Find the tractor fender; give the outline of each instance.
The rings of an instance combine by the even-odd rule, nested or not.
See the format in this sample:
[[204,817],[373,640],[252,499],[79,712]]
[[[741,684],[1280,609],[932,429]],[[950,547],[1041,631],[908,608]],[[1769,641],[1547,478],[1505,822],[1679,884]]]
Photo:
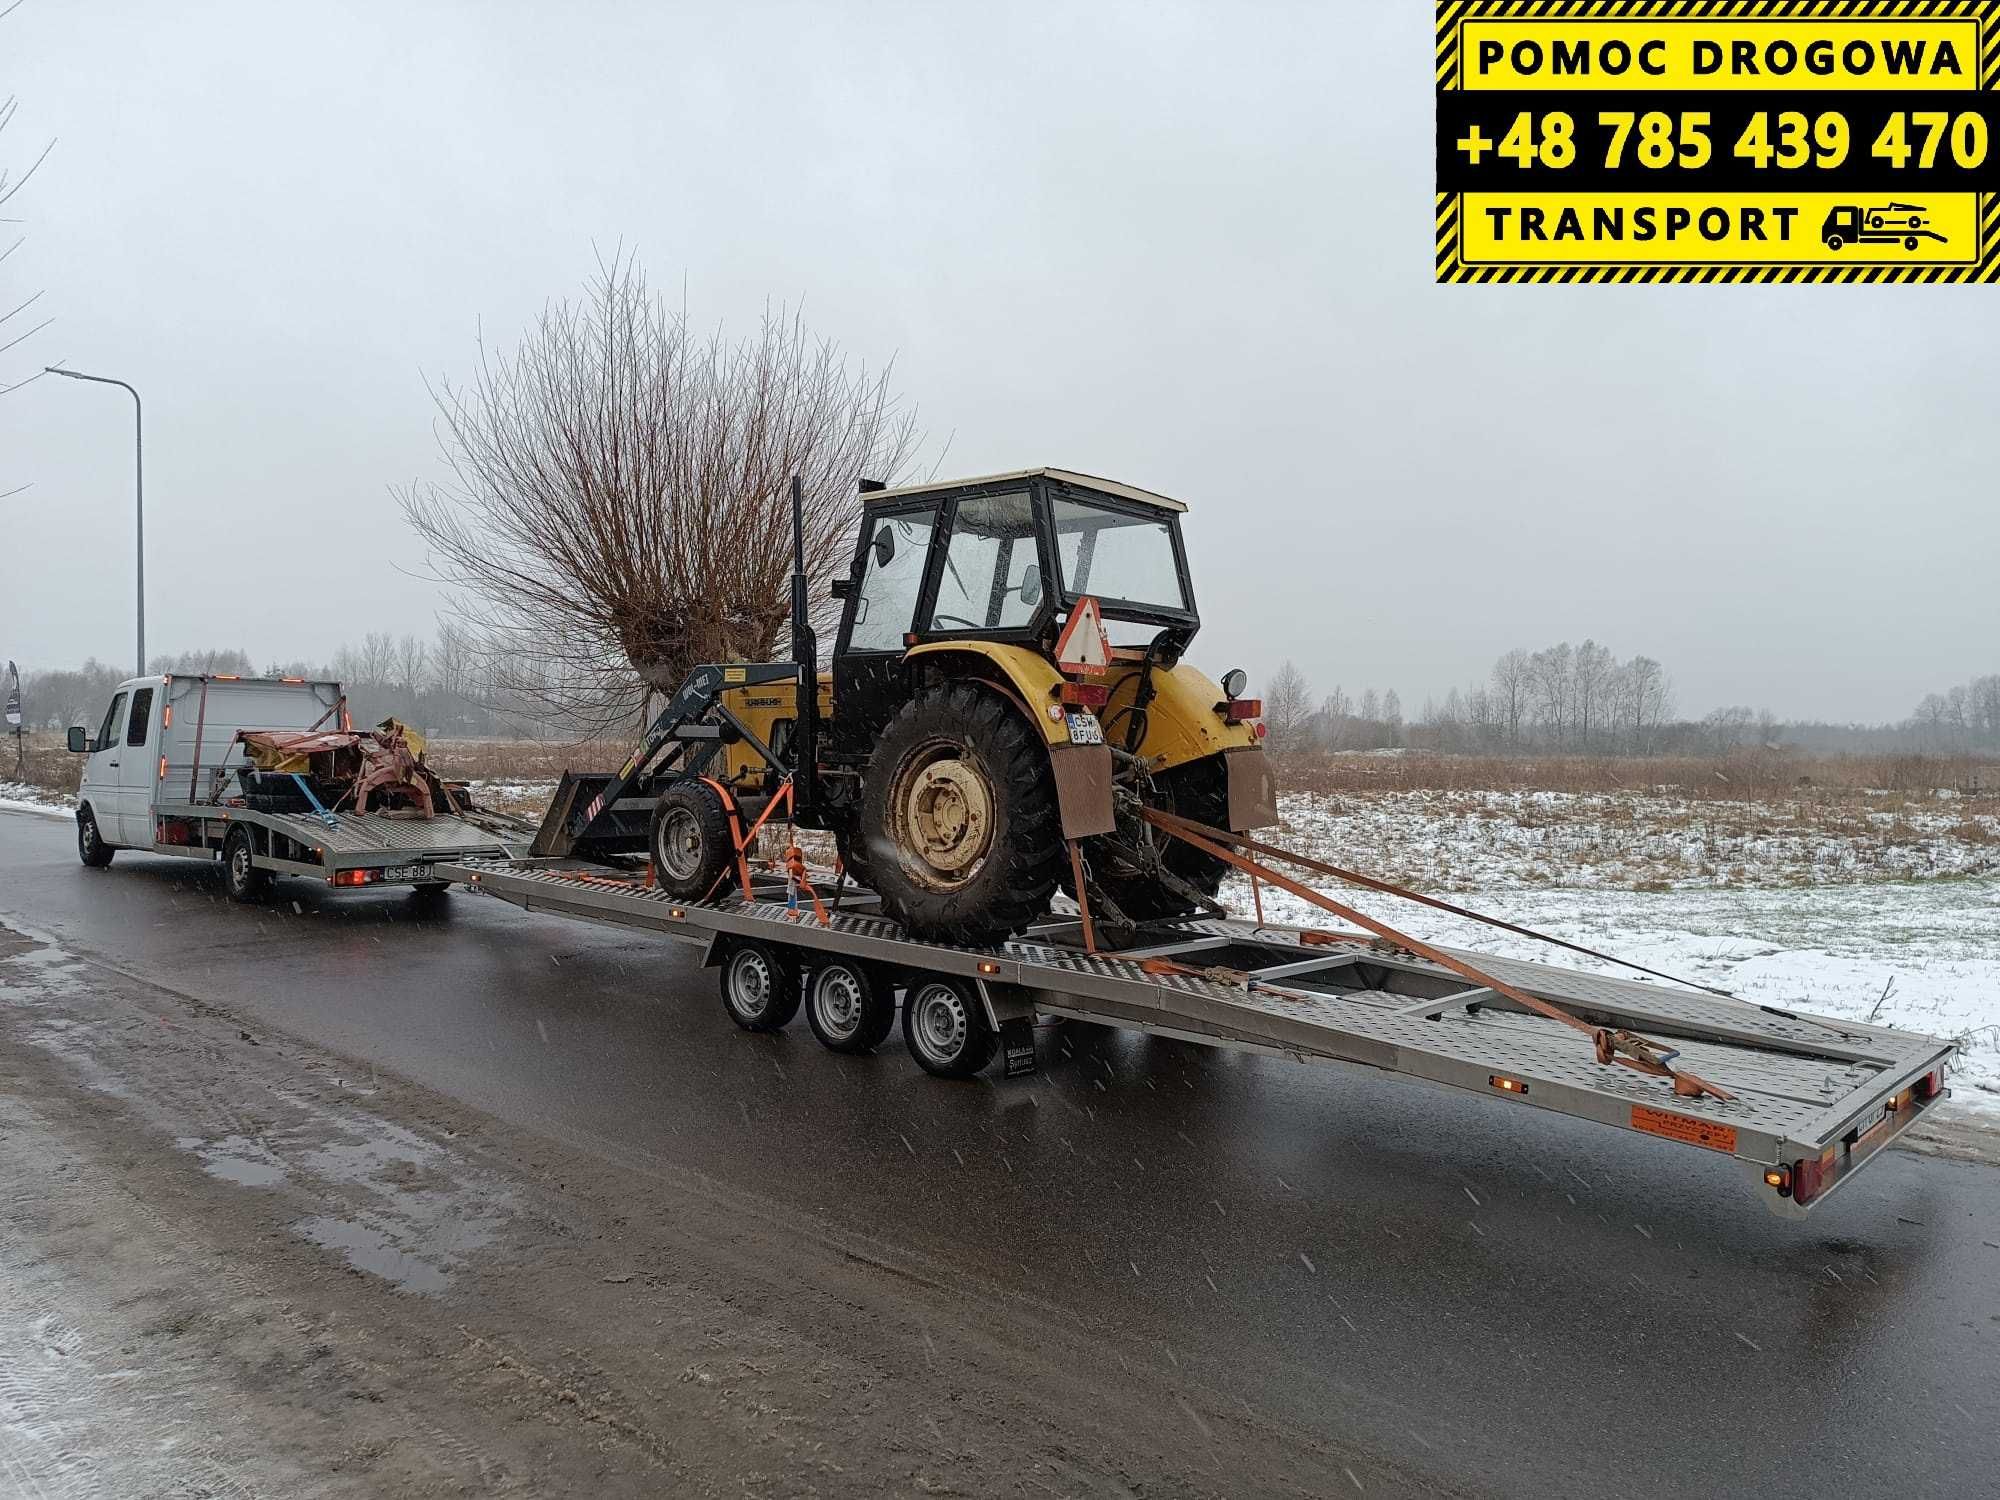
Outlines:
[[[1135,750],[1163,770],[1226,752],[1259,749],[1260,743],[1253,723],[1229,724],[1217,710],[1225,696],[1219,684],[1196,668],[1182,661],[1170,669],[1155,668],[1152,673],[1153,696],[1146,709],[1146,728]],[[1107,676],[1110,692],[1106,706],[1098,712],[1110,742],[1123,745],[1140,678],[1140,666],[1119,659]]]
[[908,650],[904,661],[915,671],[928,668],[946,677],[980,680],[1004,694],[1039,732],[1048,750],[1064,838],[1072,840],[1112,832],[1116,825],[1112,793],[1113,767],[1108,744],[1073,744],[1056,696],[1064,679],[1047,658],[1035,650],[1010,644],[967,640],[924,643]]

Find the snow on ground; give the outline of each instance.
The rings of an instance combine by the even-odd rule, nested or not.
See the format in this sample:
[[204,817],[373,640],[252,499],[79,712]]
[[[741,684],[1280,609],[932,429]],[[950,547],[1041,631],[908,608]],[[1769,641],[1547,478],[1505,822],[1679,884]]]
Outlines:
[[1302,846],[1327,851],[1321,857],[1426,890],[1543,886],[1659,889],[1873,882],[1955,875],[2000,874],[2000,816],[1968,813],[1953,798],[1914,802],[1892,794],[1772,800],[1691,799],[1663,792],[1580,793],[1537,791],[1412,790],[1351,795],[1289,794],[1280,798],[1287,834]]
[[[1608,799],[1545,794],[1393,793],[1369,797],[1287,797],[1280,800],[1286,826],[1272,841],[1335,864],[1406,883],[1469,908],[1769,1004],[1960,1039],[1963,1050],[1953,1089],[1964,1104],[2000,1112],[2000,883],[1991,848],[1952,836],[1953,814],[1877,846],[1822,831],[1744,835],[1725,864],[1668,837],[1676,815],[1644,808],[1626,830],[1593,819],[1581,805]],[[1391,897],[1309,880],[1348,904],[1421,939],[1576,967],[1619,972],[1610,966]],[[1283,891],[1264,888],[1264,913],[1273,922],[1338,927],[1337,920]],[[1568,814],[1520,826],[1491,813],[1513,802]],[[1236,911],[1252,908],[1247,880],[1226,885],[1223,899]],[[1664,863],[1681,866],[1671,880],[1635,877]]]
[[0,780],[0,811],[23,812],[69,819],[74,809],[74,799],[32,785]]

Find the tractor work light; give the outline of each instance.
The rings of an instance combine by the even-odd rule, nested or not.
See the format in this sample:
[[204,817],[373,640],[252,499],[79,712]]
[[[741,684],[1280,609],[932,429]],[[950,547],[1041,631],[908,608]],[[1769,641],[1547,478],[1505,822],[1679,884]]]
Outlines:
[[1225,697],[1232,700],[1241,697],[1247,685],[1247,674],[1242,668],[1234,668],[1224,673],[1221,679],[1221,684]]

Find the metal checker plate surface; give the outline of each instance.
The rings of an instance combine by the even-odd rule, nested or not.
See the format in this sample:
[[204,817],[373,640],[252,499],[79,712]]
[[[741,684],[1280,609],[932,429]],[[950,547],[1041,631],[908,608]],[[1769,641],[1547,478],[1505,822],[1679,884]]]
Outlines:
[[[1000,958],[1018,966],[1017,982],[1050,992],[1083,994],[1138,1016],[1185,1023],[1222,1038],[1395,1069],[1443,1081],[1452,1070],[1500,1072],[1591,1097],[1605,1120],[1633,1105],[1650,1105],[1780,1138],[1813,1139],[1846,1108],[1863,1106],[1884,1080],[1938,1057],[1947,1044],[1921,1035],[1801,1016],[1793,1020],[1719,997],[1455,949],[1450,951],[1504,982],[1560,1004],[1603,1012],[1642,1010],[1694,1031],[1720,1026],[1794,1046],[1840,1044],[1868,1054],[1864,1061],[1799,1055],[1744,1041],[1673,1039],[1686,1068],[1737,1096],[1728,1101],[1675,1098],[1670,1082],[1595,1061],[1588,1038],[1561,1022],[1513,1011],[1448,1012],[1438,1020],[1398,1013],[1414,996],[1366,989],[1343,995],[1312,993],[1291,981],[1282,995],[1203,976],[1141,973],[1131,961],[1019,938],[993,950],[915,942],[886,917],[837,915],[826,929],[780,904],[730,900],[691,910],[792,926],[802,936],[849,936],[903,948],[913,966],[939,956]],[[461,864],[491,880],[614,895],[619,900],[690,910],[655,889],[563,870],[476,859]],[[1190,939],[1223,938],[1332,959],[1350,953],[1363,964],[1392,957],[1362,942],[1306,945],[1291,931],[1221,918],[1171,924]],[[1395,964],[1470,988],[1468,982],[1438,965],[1397,953]]]
[[339,826],[331,829],[312,814],[266,814],[266,821],[299,841],[339,854],[366,854],[384,851],[458,856],[501,848],[502,841],[491,833],[451,816],[422,820],[342,813],[334,815]]

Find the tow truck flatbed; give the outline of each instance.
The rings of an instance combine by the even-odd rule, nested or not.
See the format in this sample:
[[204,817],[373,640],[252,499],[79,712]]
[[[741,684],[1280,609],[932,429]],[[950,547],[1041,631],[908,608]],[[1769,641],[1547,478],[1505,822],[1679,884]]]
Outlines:
[[470,858],[435,866],[436,875],[524,908],[645,930],[703,946],[705,964],[716,965],[732,943],[759,942],[796,955],[806,968],[838,958],[875,965],[905,988],[926,976],[950,976],[970,986],[1001,1041],[1008,1075],[1033,1071],[1035,1019],[1068,1018],[1312,1062],[1365,1068],[1591,1120],[1730,1156],[1748,1168],[1773,1212],[1802,1216],[1941,1100],[1954,1045],[1938,1038],[1774,1009],[1689,989],[1456,950],[1492,978],[1599,1026],[1640,1029],[1732,1097],[1678,1097],[1670,1081],[1600,1062],[1579,1033],[1417,955],[1365,934],[1329,933],[1226,918],[1194,918],[1147,925],[1137,942],[1116,952],[1087,952],[1081,922],[1059,914],[1000,947],[982,949],[913,940],[849,890],[823,922],[810,905],[788,905],[782,880],[758,878],[751,896],[687,903],[649,886],[642,873],[572,859]]

